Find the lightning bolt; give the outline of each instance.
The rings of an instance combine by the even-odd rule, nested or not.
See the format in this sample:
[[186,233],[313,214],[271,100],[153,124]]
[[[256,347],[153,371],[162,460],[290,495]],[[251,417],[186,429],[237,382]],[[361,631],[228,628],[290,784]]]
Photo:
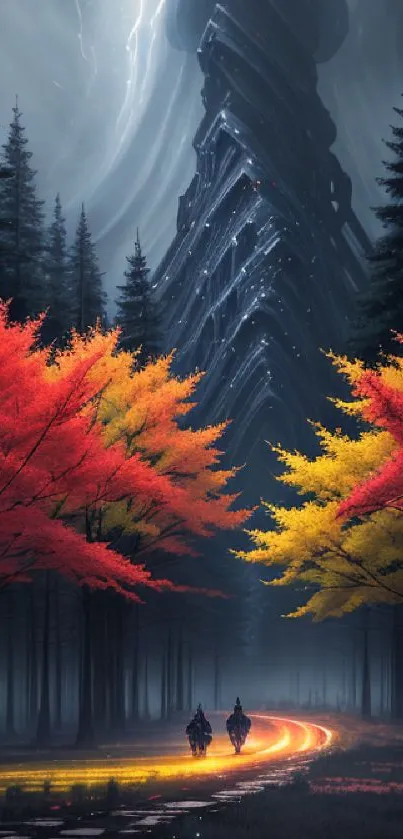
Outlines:
[[157,35],[156,25],[158,21],[158,18],[164,8],[166,0],[160,0],[160,1],[155,11],[150,20],[151,38],[150,44],[147,57],[146,67],[140,92],[139,105],[141,105],[144,100],[145,92],[147,88],[148,78],[152,61],[153,48]]
[[88,63],[89,63],[88,57],[85,53],[83,45],[83,18],[82,11],[80,3],[80,0],[75,0],[75,5],[77,12],[79,23],[80,28],[78,34],[78,38],[80,46],[80,51],[83,59]]
[[[144,8],[144,0],[140,0],[138,16],[130,31],[126,45],[126,50],[130,56],[130,74],[126,84],[126,92],[124,100],[116,122],[116,129],[118,129],[129,104],[132,92],[136,84],[138,72],[138,32],[143,20]],[[128,125],[122,135],[120,146],[122,144],[128,129]]]
[[[159,19],[167,0],[158,0],[154,10],[150,9],[151,0],[138,0],[138,13],[128,35],[126,43],[126,50],[129,54],[129,78],[127,79],[124,99],[116,120],[115,130],[119,135],[115,157],[117,157],[127,138],[133,122],[135,107],[137,118],[141,106],[144,102],[150,83],[153,67],[153,58],[154,46],[158,35]],[[149,30],[147,55],[144,70],[140,65],[139,41],[146,29]],[[152,12],[151,16],[147,18],[147,13]],[[125,122],[122,130],[123,120]]]

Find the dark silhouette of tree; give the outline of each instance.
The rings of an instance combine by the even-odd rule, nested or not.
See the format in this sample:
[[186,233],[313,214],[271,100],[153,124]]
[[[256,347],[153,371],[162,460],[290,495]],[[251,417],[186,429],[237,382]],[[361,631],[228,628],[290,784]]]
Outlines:
[[60,194],[56,195],[52,221],[48,229],[45,247],[44,268],[48,314],[42,330],[42,336],[46,343],[54,341],[58,344],[63,343],[63,339],[71,328],[73,316],[71,296],[69,290],[67,247],[65,220],[62,213]]
[[146,258],[142,252],[139,236],[138,229],[134,254],[126,258],[128,263],[128,268],[124,273],[126,280],[125,286],[117,286],[120,296],[117,300],[117,311],[116,322],[122,330],[120,342],[124,349],[131,350],[141,349],[138,356],[138,363],[143,366],[148,359],[157,356],[160,351],[160,315],[153,291],[149,279],[149,271]]
[[16,100],[7,141],[3,146],[1,166],[11,175],[0,179],[0,200],[1,214],[6,223],[0,226],[0,251],[1,255],[0,276],[0,296],[4,298],[13,298],[10,314],[13,320],[23,320],[27,315],[36,313],[44,307],[44,288],[42,268],[43,238],[43,202],[37,198],[35,179],[36,173],[30,165],[32,154],[27,148],[28,141],[25,135],[25,130],[21,123],[21,113]]
[[[9,243],[7,246],[7,236],[1,236],[2,233],[10,234],[13,229],[13,220],[3,215],[3,208],[1,205],[0,210],[0,296],[2,292],[1,285],[2,284],[1,277],[1,273],[3,265],[1,258],[2,254],[6,254],[12,252],[12,248]],[[0,165],[0,180],[9,179],[13,177],[13,171],[9,168]]]
[[104,324],[106,317],[106,296],[102,287],[102,274],[100,270],[95,248],[89,228],[85,208],[83,203],[74,242],[69,255],[69,279],[72,307],[73,324],[80,332],[84,332],[90,327],[95,325],[98,319]]
[[[396,344],[393,338],[392,330],[403,332],[403,126],[392,127],[393,141],[385,141],[386,146],[394,155],[394,160],[384,163],[388,176],[377,180],[386,190],[391,199],[390,203],[376,209],[375,214],[382,223],[387,232],[377,240],[374,252],[369,258],[372,269],[370,288],[358,299],[358,316],[353,326],[350,347],[352,354],[372,364],[380,352],[396,353]],[[403,118],[403,109],[393,108],[399,117]]]

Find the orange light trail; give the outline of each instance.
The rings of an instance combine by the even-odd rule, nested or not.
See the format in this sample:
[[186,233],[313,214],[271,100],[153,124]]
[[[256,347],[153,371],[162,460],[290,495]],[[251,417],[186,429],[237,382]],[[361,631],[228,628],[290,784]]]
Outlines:
[[333,741],[333,731],[313,723],[261,714],[252,714],[252,731],[245,747],[240,755],[235,756],[227,736],[221,733],[214,733],[213,742],[205,759],[196,759],[190,756],[185,741],[183,746],[175,749],[175,754],[150,757],[100,759],[39,762],[16,765],[0,766],[0,794],[9,786],[20,785],[27,791],[41,791],[45,781],[50,781],[53,791],[66,792],[76,785],[95,787],[106,785],[112,778],[121,785],[138,785],[146,782],[211,776],[235,770],[258,767],[264,764],[297,754],[310,753],[328,748]]

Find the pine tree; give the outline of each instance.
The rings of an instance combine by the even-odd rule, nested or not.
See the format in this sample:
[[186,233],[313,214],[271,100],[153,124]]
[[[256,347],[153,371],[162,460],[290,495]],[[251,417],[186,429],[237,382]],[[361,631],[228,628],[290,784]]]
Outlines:
[[60,194],[56,195],[53,215],[53,220],[48,229],[46,242],[44,263],[48,314],[42,330],[42,335],[46,343],[56,340],[59,345],[63,338],[71,327],[72,323],[72,303],[69,292],[67,252],[66,231],[65,220],[62,213]]
[[21,113],[16,102],[7,142],[3,146],[1,166],[11,171],[12,177],[0,178],[0,197],[1,215],[11,223],[7,226],[1,224],[0,233],[1,259],[0,272],[0,297],[14,299],[11,308],[11,318],[17,320],[23,320],[26,316],[37,312],[43,307],[44,299],[43,276],[41,263],[43,247],[43,202],[37,199],[35,180],[36,172],[31,168],[30,161],[32,154],[27,148],[28,141],[25,135],[25,130],[21,123]]
[[[10,233],[13,228],[13,223],[11,219],[2,214],[3,208],[1,205],[0,210],[0,234],[2,230],[3,232]],[[13,177],[13,171],[6,167],[0,165],[0,180],[9,179]],[[7,243],[4,243],[0,238],[0,258],[2,253],[9,253],[11,249],[10,247],[7,247]],[[2,263],[0,263],[0,278],[1,274]]]
[[82,333],[90,327],[95,325],[98,319],[104,324],[106,316],[106,296],[102,288],[102,278],[96,253],[89,228],[85,208],[83,203],[76,233],[75,240],[69,256],[69,279],[71,292],[73,321],[74,326]]
[[[387,205],[376,209],[375,214],[388,232],[381,236],[376,244],[374,253],[369,257],[372,268],[371,282],[368,291],[358,299],[358,317],[354,324],[350,346],[352,353],[370,363],[374,363],[380,351],[390,353],[396,352],[396,345],[391,330],[403,332],[403,126],[392,128],[394,140],[384,142],[387,147],[394,155],[393,162],[383,162],[389,176],[376,179],[385,189],[391,200]],[[403,109],[393,108],[399,117],[403,119]]]
[[151,357],[155,357],[160,352],[160,316],[149,279],[149,270],[146,259],[142,252],[138,229],[134,254],[126,258],[128,263],[128,268],[124,273],[126,280],[125,285],[116,287],[122,293],[117,301],[117,310],[116,323],[121,327],[121,345],[128,350],[136,350],[142,347],[137,360],[141,366]]

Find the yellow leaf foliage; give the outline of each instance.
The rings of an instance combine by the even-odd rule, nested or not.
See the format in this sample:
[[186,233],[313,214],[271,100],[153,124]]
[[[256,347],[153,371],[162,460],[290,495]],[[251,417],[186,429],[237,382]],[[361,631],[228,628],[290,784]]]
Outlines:
[[[316,621],[330,616],[337,617],[369,603],[397,603],[403,600],[403,518],[397,511],[387,510],[375,513],[366,519],[350,522],[348,526],[337,516],[340,501],[349,495],[354,487],[379,469],[392,455],[397,445],[388,432],[366,426],[353,440],[339,429],[333,432],[318,424],[313,424],[321,453],[313,460],[298,451],[290,452],[278,446],[271,446],[285,468],[277,480],[294,488],[302,498],[299,504],[290,508],[275,506],[263,501],[271,520],[272,528],[266,531],[249,531],[253,546],[251,550],[235,554],[245,560],[281,570],[280,574],[264,584],[275,586],[293,585],[306,591],[307,602],[288,617],[300,617],[310,613]],[[346,378],[352,390],[352,401],[332,400],[345,414],[357,417],[363,427],[366,400],[354,397],[354,388],[364,369],[363,363],[328,354],[340,374]],[[378,371],[386,383],[403,391],[403,359],[392,356],[379,363]]]
[[234,511],[230,509],[237,496],[224,493],[228,482],[236,474],[236,469],[226,470],[219,469],[221,452],[215,445],[225,430],[226,424],[197,429],[181,428],[180,421],[192,410],[195,390],[203,375],[199,373],[180,379],[172,374],[172,354],[159,358],[140,369],[135,368],[135,355],[117,349],[118,330],[104,334],[97,327],[84,336],[73,332],[70,349],[56,352],[55,363],[47,372],[50,377],[64,376],[68,373],[74,358],[85,357],[99,347],[100,359],[94,367],[93,374],[102,384],[96,418],[103,424],[105,447],[120,441],[125,443],[128,458],[138,455],[152,465],[158,473],[169,477],[174,485],[186,490],[183,520],[175,519],[162,509],[145,508],[134,499],[129,503],[114,503],[103,510],[103,531],[115,530],[130,535],[136,535],[141,549],[156,545],[176,552],[187,551],[186,545],[181,540],[185,531],[201,535],[209,535],[218,527],[226,528],[239,526],[248,517],[246,511]]

